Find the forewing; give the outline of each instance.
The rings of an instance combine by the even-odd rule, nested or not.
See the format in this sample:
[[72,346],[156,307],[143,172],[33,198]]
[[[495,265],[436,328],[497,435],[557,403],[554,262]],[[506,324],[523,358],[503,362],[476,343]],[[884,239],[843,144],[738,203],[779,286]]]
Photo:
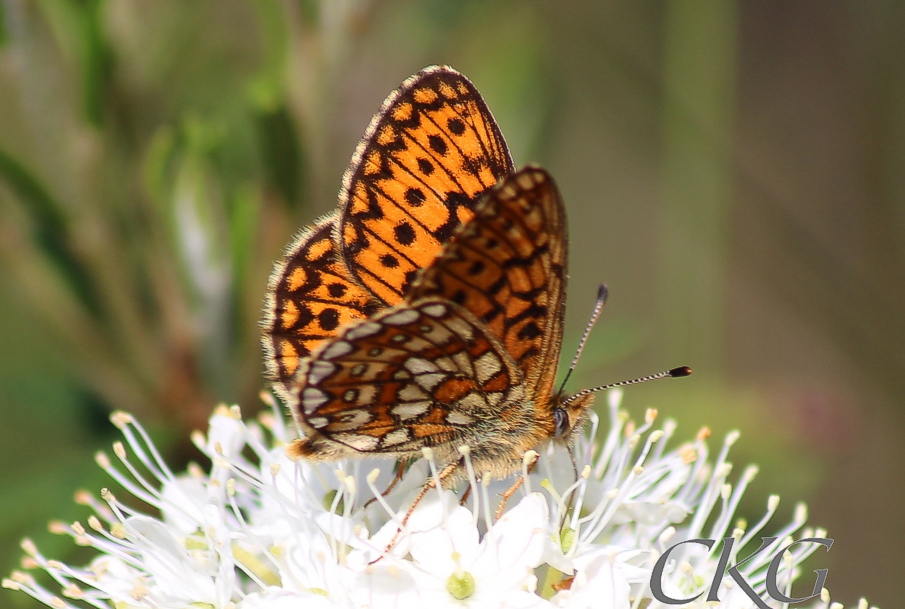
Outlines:
[[385,303],[391,305],[400,302],[419,269],[430,266],[462,223],[471,218],[478,197],[513,170],[509,153],[499,128],[474,85],[463,76],[447,67],[436,66],[419,72],[388,97],[368,128],[344,177],[339,203],[342,214],[336,239],[351,276]]
[[268,287],[263,326],[263,342],[267,373],[279,395],[286,397],[286,385],[292,381],[302,358],[308,356],[323,340],[334,337],[340,327],[370,315],[377,307],[365,290],[349,279],[343,266],[338,263],[332,239],[336,219],[334,214],[323,219],[301,233],[289,247],[283,257],[276,262]]
[[507,178],[503,183],[491,190],[478,206],[475,216],[447,246],[435,264],[421,275],[413,287],[411,298],[442,297],[461,305],[485,325],[489,333],[499,341],[521,370],[536,404],[546,404],[552,392],[562,339],[565,298],[565,273],[567,253],[566,219],[563,204],[552,177],[543,169],[530,166]]
[[367,320],[343,329],[337,337],[317,350],[298,377],[298,384],[294,387],[296,415],[306,435],[321,437],[343,447],[346,454],[379,452],[401,455],[417,453],[423,447],[447,446],[473,434],[477,426],[489,424],[498,427],[506,416],[504,409],[520,403],[523,393],[520,372],[496,340],[485,333],[478,322],[456,305],[439,299],[425,299],[411,305],[400,305],[381,312]]

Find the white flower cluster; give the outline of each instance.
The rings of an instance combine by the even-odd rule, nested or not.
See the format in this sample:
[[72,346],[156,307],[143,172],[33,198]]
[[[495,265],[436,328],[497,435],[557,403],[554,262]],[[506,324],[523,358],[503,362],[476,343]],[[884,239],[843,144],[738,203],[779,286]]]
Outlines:
[[[720,560],[719,543],[710,550],[690,543],[668,550],[681,540],[735,538],[732,564],[751,553],[779,501],[772,496],[765,517],[752,527],[732,522],[737,505],[757,469],[748,467],[734,487],[727,482],[732,468],[726,457],[738,434],[731,433],[712,462],[708,457],[706,429],[692,442],[667,451],[675,423],[655,429],[656,411],[638,428],[619,410],[620,392],[609,395],[609,431],[601,444],[593,442],[599,424],[596,417],[574,448],[579,476],[562,448],[545,453],[499,520],[494,519],[499,493],[513,481],[493,484],[469,467],[471,490],[466,500],[451,491],[429,490],[403,527],[401,522],[421,488],[438,470],[429,457],[415,464],[389,493],[381,494],[393,477],[393,462],[372,460],[319,464],[289,461],[283,447],[291,435],[278,412],[244,423],[237,408],[217,408],[206,436],[198,432],[192,440],[213,462],[209,473],[194,465],[181,475],[170,471],[144,430],[129,414],[117,413],[113,418],[126,440],[113,446],[118,466],[102,453],[96,460],[125,491],[159,514],[145,514],[105,489],[100,501],[85,492],[78,499],[95,510],[86,524],[51,525],[99,554],[86,568],[44,558],[29,540],[23,541],[26,568],[44,570],[63,590],[56,596],[26,572],[14,572],[3,586],[25,592],[52,607],[241,609],[482,607],[624,609],[666,607],[651,592],[651,578],[658,560],[668,551],[660,581],[663,593],[672,598],[701,597],[687,606],[703,606]],[[792,523],[775,532],[776,545],[738,568],[757,594],[767,599],[767,567],[776,549],[787,546],[805,523],[803,506]],[[720,601],[706,606],[738,609],[757,605],[728,574],[716,587]],[[778,581],[787,595],[803,559],[817,547],[802,544],[785,551]],[[841,609],[824,591],[815,607]],[[802,530],[802,537],[825,536],[821,531]]]

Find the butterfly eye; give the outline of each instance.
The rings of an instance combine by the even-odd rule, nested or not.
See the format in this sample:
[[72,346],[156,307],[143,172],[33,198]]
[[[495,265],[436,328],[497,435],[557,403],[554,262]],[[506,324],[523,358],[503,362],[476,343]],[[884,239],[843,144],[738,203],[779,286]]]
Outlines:
[[570,432],[570,424],[568,415],[565,409],[561,408],[555,408],[553,411],[555,426],[554,437],[558,438],[564,436]]

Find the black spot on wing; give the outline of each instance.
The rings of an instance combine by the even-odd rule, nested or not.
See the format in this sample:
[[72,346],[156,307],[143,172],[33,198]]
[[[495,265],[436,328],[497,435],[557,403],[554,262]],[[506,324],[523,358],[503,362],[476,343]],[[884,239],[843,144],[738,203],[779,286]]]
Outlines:
[[333,308],[327,308],[319,313],[318,318],[319,323],[322,328],[327,331],[333,331],[339,326],[339,312]]
[[423,192],[420,188],[410,187],[406,192],[404,196],[407,203],[413,207],[420,207],[425,202],[426,198]]
[[422,158],[418,158],[417,161],[418,167],[422,174],[429,176],[434,172],[434,167],[432,163],[428,159]]
[[411,224],[406,221],[404,221],[394,227],[394,233],[396,241],[402,245],[409,246],[415,241],[415,232]]
[[455,118],[450,118],[447,122],[447,126],[450,132],[460,137],[465,131],[465,126],[462,120]]
[[432,150],[438,154],[445,157],[448,152],[448,147],[444,139],[438,135],[433,134],[428,137],[428,143]]
[[409,292],[411,286],[418,274],[418,270],[411,270],[406,272],[404,282],[402,288],[403,295]]

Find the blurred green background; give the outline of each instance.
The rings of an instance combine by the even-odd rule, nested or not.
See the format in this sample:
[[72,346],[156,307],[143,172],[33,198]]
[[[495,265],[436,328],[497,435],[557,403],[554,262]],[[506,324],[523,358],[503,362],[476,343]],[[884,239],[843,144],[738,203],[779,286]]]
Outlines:
[[[601,280],[609,284],[611,299],[571,385],[574,389],[688,363],[696,370],[693,378],[629,389],[624,404],[637,414],[650,405],[680,422],[679,437],[693,437],[700,425],[710,425],[718,442],[729,428],[743,431],[733,453],[737,468],[754,461],[762,467],[742,510],[757,519],[771,491],[784,498],[776,530],[800,500],[809,502],[811,524],[827,527],[836,544],[813,568],[829,566],[828,588],[849,606],[864,594],[876,606],[897,607],[904,595],[905,413],[905,4],[894,0],[869,2],[703,1],[688,2],[252,0],[0,0],[0,472],[0,572],[18,563],[17,541],[28,534],[52,557],[73,557],[71,543],[44,532],[47,519],[84,519],[87,513],[71,501],[74,490],[107,484],[90,459],[116,436],[105,417],[114,407],[138,414],[176,461],[192,457],[184,438],[203,424],[216,401],[240,402],[251,413],[263,384],[258,324],[269,267],[296,230],[334,207],[341,176],[357,141],[385,96],[405,78],[430,63],[448,63],[473,79],[497,117],[518,165],[539,161],[556,176],[569,210],[571,258],[566,358],[571,356]],[[28,605],[25,595],[4,593],[1,604]]]

